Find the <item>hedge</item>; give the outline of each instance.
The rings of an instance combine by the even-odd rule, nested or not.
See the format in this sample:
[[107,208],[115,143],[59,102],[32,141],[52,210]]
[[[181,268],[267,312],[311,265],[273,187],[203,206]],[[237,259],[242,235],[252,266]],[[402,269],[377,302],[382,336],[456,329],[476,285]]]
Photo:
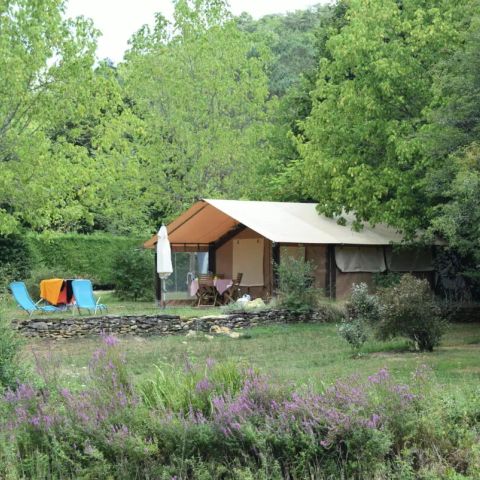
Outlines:
[[114,276],[114,261],[120,252],[140,248],[145,238],[116,236],[109,234],[101,233],[89,235],[75,234],[50,234],[27,234],[26,239],[32,260],[32,268],[45,267],[69,273],[69,275],[90,278],[96,286],[111,287],[115,285]]
[[7,285],[12,281],[19,278],[26,278],[29,274],[32,267],[32,260],[30,251],[26,238],[19,235],[10,235],[8,236],[0,236],[0,293],[4,290]]

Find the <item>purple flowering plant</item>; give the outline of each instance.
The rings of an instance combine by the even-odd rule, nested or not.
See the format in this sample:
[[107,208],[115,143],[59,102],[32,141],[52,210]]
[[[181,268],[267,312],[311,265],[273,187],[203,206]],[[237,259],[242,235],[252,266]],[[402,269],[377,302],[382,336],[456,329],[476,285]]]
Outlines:
[[364,379],[357,376],[338,381],[320,391],[309,388],[297,388],[293,385],[279,386],[256,370],[229,362],[215,362],[209,358],[203,366],[190,361],[186,369],[162,366],[150,380],[136,387],[130,383],[126,361],[117,339],[104,335],[100,348],[94,353],[89,366],[89,380],[82,390],[73,390],[51,383],[40,388],[29,384],[22,384],[4,393],[0,401],[0,408],[7,413],[0,420],[0,428],[9,435],[14,443],[26,438],[38,447],[40,441],[47,452],[53,438],[64,439],[67,446],[63,455],[78,458],[142,459],[145,464],[181,455],[219,459],[251,456],[256,459],[264,448],[280,462],[290,463],[301,457],[308,462],[316,462],[320,458],[344,462],[352,455],[363,459],[362,468],[384,460],[389,452],[399,449],[422,410],[425,390],[431,382],[431,372],[425,367],[418,368],[408,385],[395,382],[388,369],[384,368]]

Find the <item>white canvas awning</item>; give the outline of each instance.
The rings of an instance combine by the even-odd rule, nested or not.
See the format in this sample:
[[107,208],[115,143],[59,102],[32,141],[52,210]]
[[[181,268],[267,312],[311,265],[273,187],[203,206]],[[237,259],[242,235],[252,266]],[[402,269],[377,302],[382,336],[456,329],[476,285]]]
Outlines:
[[[339,225],[336,220],[318,214],[315,203],[264,202],[259,201],[213,200],[207,199],[198,202],[167,226],[171,245],[193,245],[204,246],[217,241],[241,224],[274,242],[280,243],[365,245],[382,246],[402,242],[402,235],[393,229],[381,224],[374,227],[367,225],[359,232],[352,230],[353,216],[347,216],[347,226]],[[156,241],[156,235],[144,244],[146,248],[153,248]]]

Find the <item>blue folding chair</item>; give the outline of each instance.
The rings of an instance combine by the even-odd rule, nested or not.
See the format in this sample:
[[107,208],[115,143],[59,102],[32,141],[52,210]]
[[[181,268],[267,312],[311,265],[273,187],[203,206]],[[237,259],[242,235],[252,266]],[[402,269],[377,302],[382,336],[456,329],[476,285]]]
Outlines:
[[45,306],[40,306],[39,304],[42,300],[36,303],[34,303],[29,294],[24,282],[11,282],[9,286],[11,292],[15,300],[20,308],[26,311],[30,316],[34,311],[47,312],[57,312],[61,310],[54,306],[49,305]]
[[93,310],[95,315],[97,312],[97,310],[105,310],[108,312],[107,306],[99,303],[100,298],[96,301],[93,293],[93,289],[91,281],[87,280],[80,279],[78,280],[73,280],[72,285],[73,293],[75,300],[79,313],[81,313],[80,309],[87,309],[89,312]]

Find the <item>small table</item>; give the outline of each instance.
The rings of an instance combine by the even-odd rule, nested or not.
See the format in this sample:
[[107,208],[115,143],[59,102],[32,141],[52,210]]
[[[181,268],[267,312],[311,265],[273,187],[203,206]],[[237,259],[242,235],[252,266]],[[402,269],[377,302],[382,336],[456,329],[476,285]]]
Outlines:
[[[213,286],[216,290],[220,296],[233,284],[233,279],[215,278],[213,280]],[[198,296],[199,290],[206,288],[211,288],[211,284],[209,285],[204,285],[200,283],[198,278],[195,278],[190,285],[189,292],[191,297]],[[214,300],[213,304],[215,305],[216,301]]]

